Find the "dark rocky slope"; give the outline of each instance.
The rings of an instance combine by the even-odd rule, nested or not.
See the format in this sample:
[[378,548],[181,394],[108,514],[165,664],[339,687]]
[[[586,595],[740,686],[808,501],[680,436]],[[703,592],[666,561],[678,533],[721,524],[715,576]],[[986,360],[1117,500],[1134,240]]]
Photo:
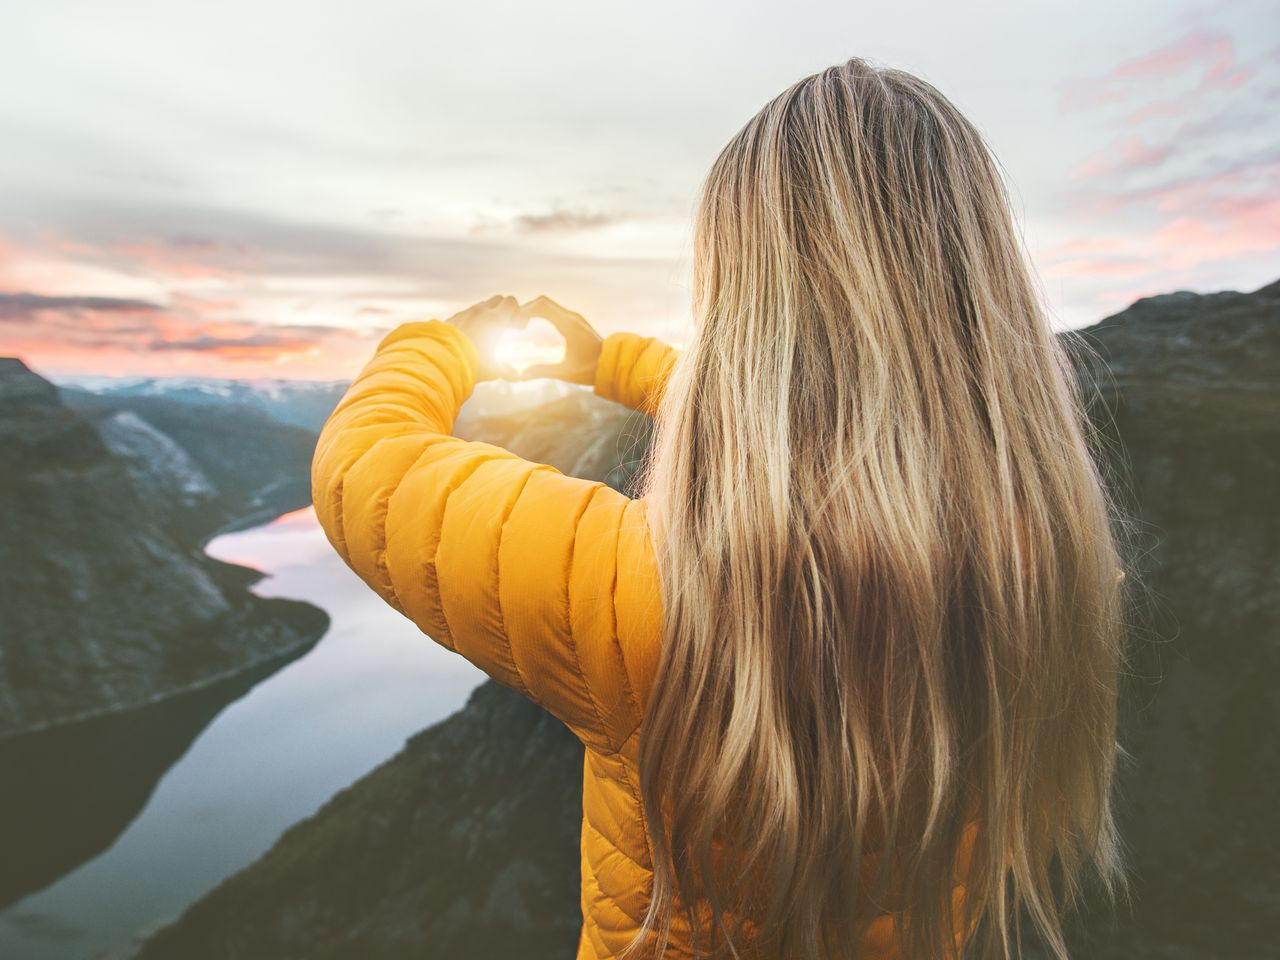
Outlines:
[[[111,415],[97,424],[62,403],[55,388],[16,359],[0,359],[0,655],[0,850],[0,904],[38,887],[104,847],[139,809],[159,776],[217,709],[255,679],[312,646],[329,624],[326,613],[306,603],[257,597],[246,589],[260,576],[255,571],[214,560],[201,551],[202,539],[228,520],[238,497],[192,466],[213,456],[192,437],[185,444],[132,416]],[[164,715],[163,729],[144,737],[129,717],[142,711]],[[206,414],[203,421],[216,433],[216,415]],[[183,502],[192,509],[185,521],[177,511]],[[267,447],[272,435],[263,429],[257,439]]]
[[1112,927],[1094,910],[1077,928],[1078,956],[1102,959],[1144,957],[1236,958],[1275,955],[1280,932],[1280,739],[1280,349],[1280,288],[1280,281],[1252,293],[1174,294],[1148,298],[1084,331],[1110,372],[1100,383],[1096,417],[1110,445],[1121,445],[1130,466],[1133,510],[1140,522],[1137,560],[1150,593],[1135,597],[1144,616],[1122,720],[1121,741],[1136,757],[1120,779],[1122,830],[1132,854],[1135,903]]
[[398,960],[407,957],[572,957],[578,935],[578,829],[581,812],[582,748],[565,727],[522,697],[491,682],[477,688],[462,711],[409,739],[399,754],[335,796],[313,817],[290,828],[259,862],[214,889],[185,914],[180,924],[162,930],[137,954],[141,958],[305,957],[309,959]]
[[[1280,840],[1273,813],[1280,808],[1280,760],[1275,735],[1280,728],[1280,510],[1280,284],[1248,294],[1176,294],[1143,300],[1080,335],[1106,361],[1107,369],[1084,368],[1113,470],[1131,461],[1132,508],[1141,520],[1135,607],[1143,617],[1120,738],[1136,759],[1122,777],[1119,805],[1133,865],[1135,909],[1113,917],[1090,905],[1073,926],[1074,955],[1084,958],[1233,958],[1273,955],[1280,930]],[[284,835],[261,859],[230,878],[144,946],[144,958],[354,957],[570,957],[576,941],[580,747],[538,711],[491,683],[479,691],[461,714],[410,739],[401,752]],[[459,424],[461,429],[569,464],[589,447],[636,456],[634,421],[611,409],[608,439],[564,429],[520,428],[491,421]],[[599,454],[593,464],[597,477],[612,469]]]
[[[6,453],[0,467],[0,616],[4,626],[0,665],[0,738],[95,714],[136,707],[284,652],[315,636],[326,618],[309,604],[257,598],[245,590],[255,573],[205,557],[195,536],[185,536],[135,479],[141,465],[112,453],[90,420],[60,402],[55,388],[14,359],[0,360],[0,442]],[[221,455],[192,443],[182,446],[189,461],[198,455],[209,464]],[[199,526],[214,527],[229,519],[222,511],[200,517]],[[173,463],[161,464],[150,478],[162,489]],[[176,443],[152,431],[151,443]],[[273,446],[246,442],[249,435],[239,435],[241,446]],[[217,429],[216,417],[204,417],[211,432]]]
[[110,452],[123,460],[153,515],[161,518],[184,539],[201,542],[215,533],[251,526],[310,504],[309,471],[316,433],[277,421],[258,407],[239,401],[192,403],[166,396],[95,395],[63,387],[59,394],[69,408],[91,421]]
[[527,415],[514,418],[491,412],[473,412],[471,402],[464,406],[453,428],[458,436],[498,444],[530,460],[553,465],[565,474],[608,483],[617,489],[630,491],[638,481],[638,473],[653,427],[648,417],[614,403],[603,401],[587,391],[576,390],[539,405]]

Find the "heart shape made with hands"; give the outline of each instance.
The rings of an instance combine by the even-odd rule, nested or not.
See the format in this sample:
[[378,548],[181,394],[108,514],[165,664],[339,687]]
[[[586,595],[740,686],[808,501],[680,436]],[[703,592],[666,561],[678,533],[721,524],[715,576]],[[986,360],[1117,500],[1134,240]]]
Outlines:
[[593,383],[604,340],[585,317],[542,295],[519,306],[495,344],[494,362],[516,371],[519,379],[552,377],[573,383],[588,385]]
[[494,360],[499,364],[508,365],[521,376],[533,365],[558,365],[565,359],[566,342],[563,336],[549,320],[535,315],[529,315],[516,321],[516,325],[503,331],[494,348]]

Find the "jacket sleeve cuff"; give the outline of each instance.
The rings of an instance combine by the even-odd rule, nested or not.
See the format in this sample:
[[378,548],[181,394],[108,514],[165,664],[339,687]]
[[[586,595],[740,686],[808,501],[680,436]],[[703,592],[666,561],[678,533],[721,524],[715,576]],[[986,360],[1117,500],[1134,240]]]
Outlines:
[[653,415],[659,405],[677,355],[675,349],[657,339],[627,332],[612,333],[604,339],[594,378],[594,392],[604,398]]

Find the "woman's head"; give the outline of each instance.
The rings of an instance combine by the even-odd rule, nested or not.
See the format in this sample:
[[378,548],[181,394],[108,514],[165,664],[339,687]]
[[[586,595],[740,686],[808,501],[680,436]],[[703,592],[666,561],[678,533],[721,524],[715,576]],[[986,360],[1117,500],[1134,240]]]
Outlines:
[[[963,918],[950,916],[954,883],[965,883],[966,918],[982,918],[984,953],[1001,953],[1015,916],[1025,911],[1060,955],[1061,917],[1091,866],[1108,890],[1122,878],[1110,803],[1123,629],[1113,509],[1091,454],[1073,368],[1040,303],[996,164],[975,127],[936,89],[910,74],[854,59],[804,79],[771,101],[725,146],[706,179],[695,226],[694,334],[669,383],[644,484],[664,592],[665,644],[641,736],[641,787],[654,841],[656,876],[649,925],[662,935],[672,906],[702,901],[728,914],[726,927],[701,933],[728,956],[732,919],[744,921],[764,954],[795,958],[848,956],[877,913],[896,911],[905,958],[942,957]],[[980,825],[971,856],[962,841],[972,819]]]

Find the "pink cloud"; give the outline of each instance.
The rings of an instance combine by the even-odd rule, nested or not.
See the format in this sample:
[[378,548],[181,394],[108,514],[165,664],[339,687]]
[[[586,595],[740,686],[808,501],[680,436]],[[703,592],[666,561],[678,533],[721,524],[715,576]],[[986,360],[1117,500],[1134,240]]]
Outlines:
[[1235,168],[1206,175],[1189,177],[1142,191],[1135,199],[1149,199],[1157,211],[1170,214],[1211,218],[1238,218],[1248,209],[1274,207],[1274,198],[1280,194],[1280,159],[1265,159],[1256,163],[1245,163]]
[[186,234],[112,240],[100,243],[91,243],[55,235],[40,236],[31,246],[32,251],[78,263],[86,263],[119,270],[137,276],[191,280],[226,280],[238,277],[251,252],[242,245]]
[[22,356],[36,368],[70,372],[104,372],[165,375],[180,372],[242,376],[262,375],[307,377],[339,376],[352,369],[353,359],[368,352],[370,339],[381,335],[381,331],[360,331],[320,325],[275,324],[217,316],[218,303],[191,298],[177,299],[169,304],[105,297],[43,295],[0,291],[0,354]]
[[1072,180],[1098,176],[1111,176],[1124,174],[1136,170],[1154,167],[1164,162],[1173,152],[1173,145],[1149,146],[1141,136],[1134,135],[1123,138],[1106,146],[1074,168],[1069,175]]
[[0,235],[0,289],[7,288],[11,283],[12,267],[16,259],[16,253],[15,248],[4,235]]
[[[1204,92],[1235,89],[1254,76],[1254,68],[1237,63],[1234,39],[1223,32],[1200,29],[1147,53],[1125,60],[1101,76],[1069,79],[1060,88],[1059,111],[1067,112],[1089,109],[1130,98],[1153,81],[1165,81],[1197,67],[1203,71],[1199,85],[1183,96],[1186,100]],[[1173,115],[1186,107],[1166,100],[1147,104],[1124,119],[1131,124],[1155,117]]]
[[1060,191],[1060,199],[1075,217],[1095,220],[1125,210],[1146,210],[1167,215],[1220,216],[1223,198],[1238,198],[1245,204],[1263,203],[1280,194],[1280,154],[1243,159],[1231,167],[1206,174],[1193,174],[1149,185],[1115,189],[1083,187]]
[[232,298],[217,298],[199,297],[178,291],[171,293],[169,302],[174,307],[195,312],[224,311],[222,312],[242,310],[243,305],[240,300]]
[[1149,286],[1175,285],[1196,268],[1269,256],[1280,258],[1280,195],[1273,193],[1217,193],[1228,178],[1210,177],[1179,184],[1151,194],[1148,212],[1158,215],[1162,222],[1148,229],[1116,229],[1104,236],[1076,238],[1035,253],[1046,276],[1103,281],[1118,278],[1146,277]]
[[1261,253],[1280,251],[1280,199],[1252,200],[1237,197],[1219,199],[1215,216],[1208,218],[1177,217],[1152,233],[1149,238],[1155,248],[1164,251],[1165,262],[1176,269],[1208,262],[1218,262]]
[[1148,79],[1165,77],[1179,73],[1189,66],[1208,59],[1218,64],[1224,56],[1230,60],[1234,57],[1232,38],[1213,31],[1198,30],[1180,39],[1148,53],[1125,61],[1113,68],[1109,76],[1119,79],[1143,78]]
[[238,274],[226,265],[226,260],[239,258],[239,250],[232,254],[222,246],[211,242],[207,244],[183,242],[182,238],[161,238],[110,244],[104,251],[107,257],[117,262],[122,259],[131,265],[133,272],[187,279],[228,279]]
[[1127,126],[1137,126],[1151,119],[1170,118],[1185,116],[1190,112],[1192,102],[1188,97],[1177,101],[1165,100],[1153,101],[1121,119],[1121,123]]
[[1046,257],[1079,257],[1113,253],[1124,248],[1124,241],[1118,237],[1111,236],[1075,238],[1043,251],[1040,255]]
[[[1160,183],[1125,190],[1079,189],[1064,192],[1063,197],[1074,218],[1088,222],[1090,233],[1035,252],[1046,276],[1067,278],[1086,287],[1105,287],[1113,298],[1119,296],[1114,280],[1138,281],[1156,290],[1186,285],[1190,277],[1211,278],[1224,264],[1265,263],[1270,257],[1280,262],[1280,153],[1273,152],[1237,159],[1232,166],[1209,173],[1170,178]],[[1124,291],[1136,290],[1126,282]]]
[[1114,84],[1109,77],[1103,78],[1083,78],[1068,80],[1062,84],[1059,102],[1059,111],[1064,113],[1088,109],[1121,100],[1126,94]]
[[1148,284],[1141,285],[1126,285],[1096,292],[1087,300],[1098,313],[1108,314],[1122,308],[1122,306],[1131,304],[1137,300],[1170,291],[1168,287],[1159,287]]
[[1151,262],[1137,261],[1090,259],[1063,260],[1051,265],[1044,270],[1047,275],[1069,277],[1107,277],[1116,276],[1123,277],[1146,274],[1152,271]]
[[[168,288],[194,279],[204,281],[201,289],[222,287],[238,275],[224,265],[247,253],[240,247],[194,237],[180,236],[94,244],[44,233],[22,248],[0,236],[0,355],[21,355],[35,366],[67,372],[78,371],[164,374],[182,371],[246,376],[270,370],[271,375],[316,377],[324,367],[351,369],[351,358],[372,334],[324,325],[279,324],[244,318],[241,298],[224,294],[196,295],[177,288],[156,299],[83,295],[84,285],[96,279],[118,289]],[[38,279],[33,290],[27,280]]]

